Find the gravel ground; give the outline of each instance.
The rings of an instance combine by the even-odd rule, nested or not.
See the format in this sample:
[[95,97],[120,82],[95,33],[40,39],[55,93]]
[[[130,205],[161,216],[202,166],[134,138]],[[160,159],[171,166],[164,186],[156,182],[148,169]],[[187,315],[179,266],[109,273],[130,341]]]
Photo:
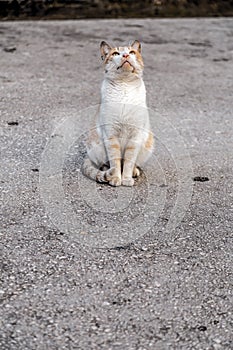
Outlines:
[[[231,292],[232,288],[232,153],[233,145],[232,132],[233,88],[232,70],[233,50],[233,19],[218,19],[146,20],[105,20],[46,22],[0,22],[0,128],[1,166],[0,170],[1,204],[0,348],[4,350],[53,349],[187,349],[213,350],[232,348]],[[153,157],[133,189],[102,186],[82,177],[80,168],[85,152],[84,141],[90,118],[94,113],[99,100],[102,69],[99,54],[99,44],[102,39],[112,43],[126,43],[134,37],[142,41],[145,64],[145,80],[156,146]]]

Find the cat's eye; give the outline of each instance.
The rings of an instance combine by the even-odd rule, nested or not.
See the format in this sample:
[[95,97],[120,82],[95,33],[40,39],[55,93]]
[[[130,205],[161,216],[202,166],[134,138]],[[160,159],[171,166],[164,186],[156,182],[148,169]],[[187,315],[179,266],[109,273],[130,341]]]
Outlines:
[[128,53],[131,54],[135,55],[136,53],[136,52],[132,50]]
[[119,52],[116,51],[112,53],[112,56],[116,56],[119,55]]

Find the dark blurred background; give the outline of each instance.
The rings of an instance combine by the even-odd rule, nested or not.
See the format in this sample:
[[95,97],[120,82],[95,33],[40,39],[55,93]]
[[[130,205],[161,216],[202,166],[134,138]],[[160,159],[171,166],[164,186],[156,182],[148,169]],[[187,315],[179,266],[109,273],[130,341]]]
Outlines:
[[233,16],[233,0],[156,0],[142,0],[138,1],[132,0],[57,0],[0,0],[0,19],[10,20],[19,19],[72,19],[95,18],[127,18],[164,17],[202,17]]

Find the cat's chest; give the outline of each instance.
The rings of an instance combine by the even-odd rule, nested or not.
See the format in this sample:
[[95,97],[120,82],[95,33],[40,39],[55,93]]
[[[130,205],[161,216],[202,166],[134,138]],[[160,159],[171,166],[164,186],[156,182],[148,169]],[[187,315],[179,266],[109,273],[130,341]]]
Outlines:
[[102,88],[101,95],[102,93],[102,102],[105,103],[117,103],[135,105],[140,105],[144,106],[146,103],[146,93],[144,84],[142,81],[138,84],[125,84],[127,83],[115,84],[113,85],[106,82],[103,83]]

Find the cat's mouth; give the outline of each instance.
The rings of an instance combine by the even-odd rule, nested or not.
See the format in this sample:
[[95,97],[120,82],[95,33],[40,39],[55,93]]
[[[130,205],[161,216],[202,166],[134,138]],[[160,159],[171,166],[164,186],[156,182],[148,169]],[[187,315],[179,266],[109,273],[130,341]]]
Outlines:
[[117,66],[117,70],[121,68],[127,63],[133,68],[133,72],[135,68],[134,67],[128,60],[126,60],[122,63],[123,64],[118,67]]

